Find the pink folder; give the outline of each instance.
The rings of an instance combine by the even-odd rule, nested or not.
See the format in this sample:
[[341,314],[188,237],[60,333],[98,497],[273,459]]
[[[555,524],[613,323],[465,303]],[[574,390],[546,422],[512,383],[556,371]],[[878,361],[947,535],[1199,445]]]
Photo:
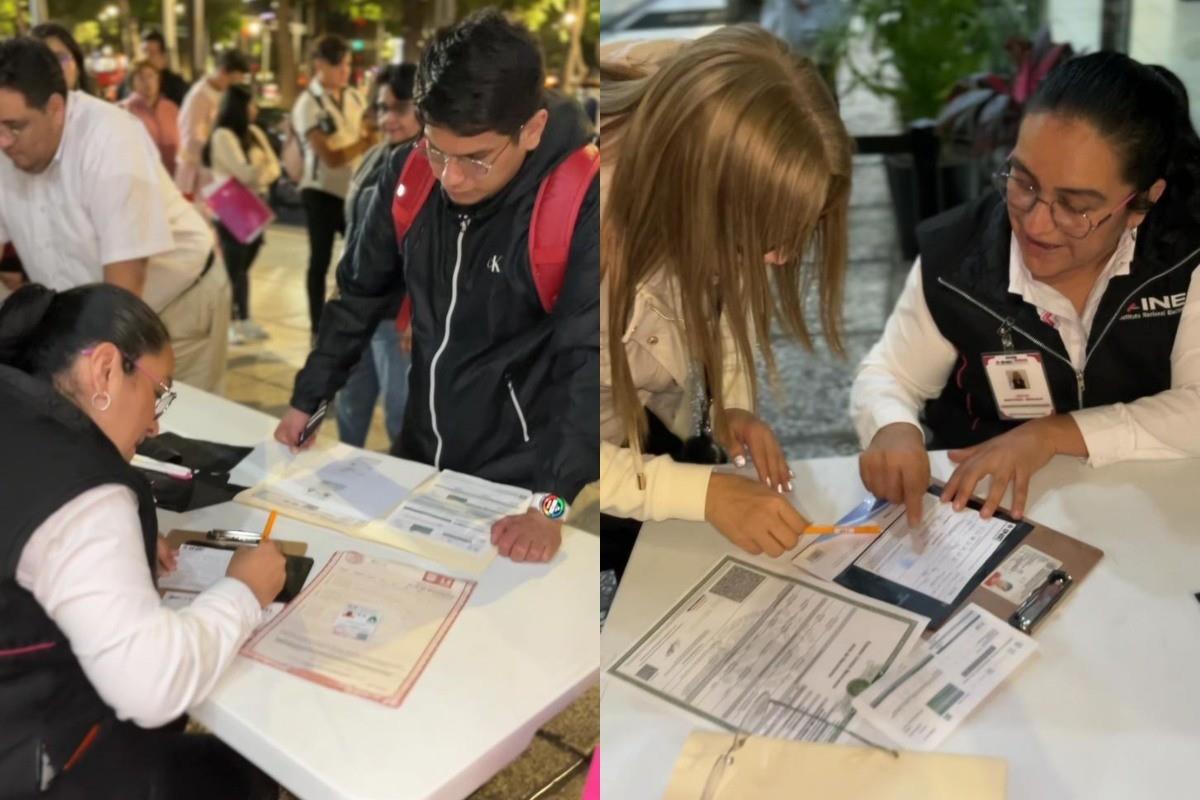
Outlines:
[[203,191],[206,206],[234,236],[239,242],[248,243],[256,239],[275,220],[275,215],[268,205],[257,195],[234,178],[230,177],[222,182],[210,184]]

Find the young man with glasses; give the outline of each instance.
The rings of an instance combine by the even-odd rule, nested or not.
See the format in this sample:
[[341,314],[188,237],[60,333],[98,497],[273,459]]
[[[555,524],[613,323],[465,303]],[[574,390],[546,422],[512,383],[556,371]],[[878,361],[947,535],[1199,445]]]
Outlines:
[[860,460],[863,483],[877,496],[906,505],[910,522],[920,521],[931,476],[922,422],[932,434],[930,449],[947,449],[956,468],[940,497],[962,510],[980,481],[991,478],[982,514],[990,517],[1012,486],[1012,511],[1019,518],[1025,509],[1030,478],[1056,454],[1085,458],[1095,467],[1123,460],[1193,457],[1200,455],[1200,212],[1195,193],[1200,181],[1200,143],[1190,121],[1186,92],[1173,74],[1114,53],[1096,53],[1069,61],[1052,72],[1031,101],[1006,167],[996,177],[996,192],[925,223],[917,230],[921,253],[881,339],[864,359],[852,389],[851,410],[865,451]]
[[[338,271],[340,294],[326,305],[316,346],[297,379],[290,409],[277,429],[276,438],[294,447],[315,408],[341,387],[379,321],[403,291],[411,299],[412,363],[402,435],[392,448],[396,455],[553,495],[538,503],[552,513],[507,519],[493,533],[501,554],[520,560],[549,560],[559,546],[562,506],[598,476],[599,278],[598,179],[586,184],[557,298],[545,304],[538,292],[543,285],[531,269],[530,234],[538,192],[549,175],[589,144],[591,130],[578,104],[545,94],[542,57],[530,33],[494,11],[483,11],[435,35],[418,68],[415,96],[424,134],[418,150],[406,146],[392,156],[364,216],[353,232]],[[392,202],[409,189],[399,179],[410,157],[427,159],[437,183],[398,243]]]
[[0,42],[0,212],[0,243],[13,243],[29,280],[59,290],[95,282],[115,283],[139,296],[160,315],[171,335],[177,362],[176,379],[204,389],[217,389],[223,380],[231,299],[225,272],[215,261],[213,233],[198,211],[185,200],[164,168],[159,152],[136,117],[120,108],[77,91],[68,93],[59,61],[45,44],[29,37]]

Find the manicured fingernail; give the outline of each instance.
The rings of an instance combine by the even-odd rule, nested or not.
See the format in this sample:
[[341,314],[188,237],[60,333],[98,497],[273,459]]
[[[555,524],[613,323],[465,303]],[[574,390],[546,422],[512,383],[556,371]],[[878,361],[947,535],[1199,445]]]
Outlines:
[[795,478],[795,473],[790,469],[788,470],[789,476],[789,477],[794,478]]
[[743,455],[739,455],[735,457],[734,462],[737,467],[741,468],[746,466],[746,460]]
[[764,481],[767,486],[770,487],[771,483],[770,477],[769,476],[764,478]]
[[792,492],[793,490],[793,485],[791,481],[790,480],[787,484],[787,488],[788,492]]
[[777,487],[778,492],[782,494],[783,492],[784,494],[784,488],[783,484],[779,484]]

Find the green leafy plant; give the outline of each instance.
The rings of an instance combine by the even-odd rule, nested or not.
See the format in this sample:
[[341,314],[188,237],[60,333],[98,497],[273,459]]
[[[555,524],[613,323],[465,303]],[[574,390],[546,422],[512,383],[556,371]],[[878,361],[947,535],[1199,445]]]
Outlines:
[[893,98],[901,122],[906,125],[916,120],[936,116],[956,82],[963,76],[982,70],[988,62],[991,46],[986,15],[980,14],[980,4],[974,0],[851,0],[852,9],[863,25],[874,63],[865,67],[852,57],[847,60],[856,80],[878,95]]

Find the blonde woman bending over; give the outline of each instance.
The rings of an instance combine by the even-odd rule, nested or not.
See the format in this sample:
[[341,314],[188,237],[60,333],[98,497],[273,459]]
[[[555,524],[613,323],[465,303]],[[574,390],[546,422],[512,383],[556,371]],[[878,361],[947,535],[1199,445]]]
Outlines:
[[[769,333],[775,321],[807,347],[812,345],[803,303],[809,288],[817,289],[825,338],[840,353],[840,314],[845,263],[852,145],[830,93],[813,63],[790,55],[784,43],[757,27],[732,26],[688,43],[648,43],[602,53],[601,138],[602,144],[601,427],[601,509],[606,515],[637,520],[707,520],[744,551],[778,556],[793,546],[807,522],[788,501],[792,476],[774,433],[756,414],[755,349],[775,373]],[[739,465],[752,458],[759,480],[713,472],[711,466],[681,462],[670,455],[649,456],[648,438],[688,440],[704,429],[710,419],[713,438]],[[621,529],[623,520],[607,519],[604,533]]]

